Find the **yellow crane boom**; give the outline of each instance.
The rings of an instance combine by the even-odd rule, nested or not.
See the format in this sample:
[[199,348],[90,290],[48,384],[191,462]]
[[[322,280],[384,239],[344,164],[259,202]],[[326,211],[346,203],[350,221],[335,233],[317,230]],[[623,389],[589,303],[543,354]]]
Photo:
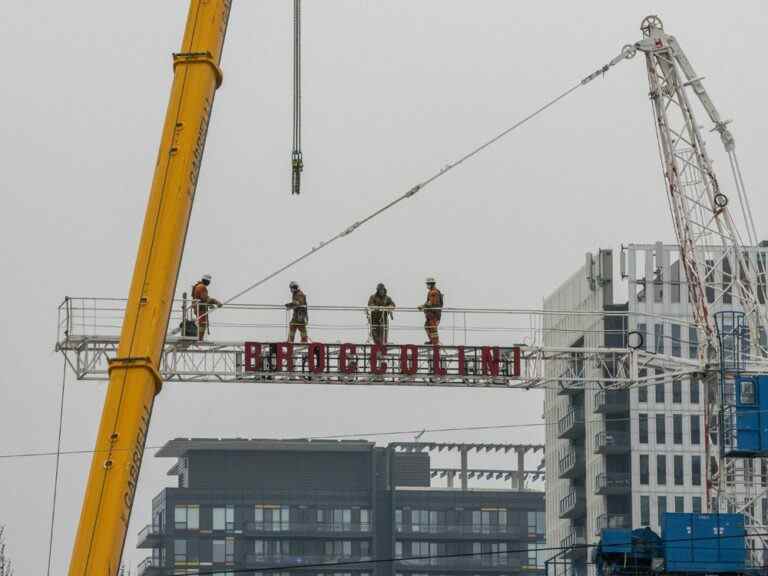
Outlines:
[[181,51],[173,57],[174,78],[131,286],[116,358],[110,364],[110,377],[69,570],[69,576],[113,576],[118,573],[155,398],[162,385],[158,367],[174,295],[215,93],[222,80],[219,66],[232,0],[191,0]]

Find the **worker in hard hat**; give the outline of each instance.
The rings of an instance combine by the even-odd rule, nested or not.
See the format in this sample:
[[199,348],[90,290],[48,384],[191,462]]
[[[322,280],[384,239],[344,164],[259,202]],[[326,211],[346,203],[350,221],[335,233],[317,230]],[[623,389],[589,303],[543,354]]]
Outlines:
[[388,296],[386,288],[383,283],[379,283],[374,294],[369,297],[368,303],[367,314],[370,330],[370,334],[375,344],[383,345],[387,343],[388,337],[389,320],[393,317],[394,301]]
[[285,304],[285,308],[293,311],[292,317],[289,326],[289,333],[288,340],[292,343],[294,340],[297,329],[301,335],[301,342],[304,343],[308,342],[307,329],[308,317],[307,302],[305,294],[301,291],[297,282],[291,281],[289,286],[292,296],[291,302]]
[[196,312],[197,320],[198,340],[203,341],[205,335],[209,330],[209,311],[214,307],[222,307],[221,302],[216,299],[209,296],[208,289],[212,278],[210,274],[206,274],[192,287],[192,293],[193,305]]
[[436,288],[436,283],[434,278],[430,277],[426,279],[427,293],[427,297],[425,303],[417,308],[425,313],[425,329],[428,339],[425,344],[439,345],[438,327],[441,319],[441,314],[443,306],[443,296],[439,289]]

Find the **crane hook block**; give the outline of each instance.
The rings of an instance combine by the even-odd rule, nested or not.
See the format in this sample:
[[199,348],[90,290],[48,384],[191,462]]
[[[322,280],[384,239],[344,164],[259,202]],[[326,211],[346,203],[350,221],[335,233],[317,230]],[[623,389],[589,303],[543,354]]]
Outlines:
[[294,150],[292,154],[292,195],[299,195],[300,193],[301,174],[303,170],[303,159],[301,151]]

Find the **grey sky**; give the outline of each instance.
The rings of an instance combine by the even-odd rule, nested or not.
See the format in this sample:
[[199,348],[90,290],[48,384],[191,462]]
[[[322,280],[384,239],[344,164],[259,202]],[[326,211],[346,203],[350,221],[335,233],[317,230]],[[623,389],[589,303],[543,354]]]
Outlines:
[[[765,143],[768,139],[763,70],[768,7],[765,2],[527,2],[451,0],[306,1],[304,25],[304,194],[290,198],[291,10],[289,1],[235,0],[223,61],[224,86],[218,91],[179,286],[186,289],[202,272],[214,274],[213,294],[226,297],[395,196],[614,57],[623,44],[637,40],[642,17],[657,12],[688,54],[721,111],[733,125],[759,231],[765,237]],[[171,81],[171,52],[179,50],[187,1],[63,2],[5,2],[0,27],[5,82],[0,92],[0,154],[2,158],[0,233],[4,310],[0,331],[0,454],[55,448],[61,358],[53,353],[56,306],[65,295],[126,296]],[[452,306],[535,306],[583,261],[583,252],[628,241],[673,240],[650,115],[643,57],[623,64],[420,195],[244,299],[249,302],[278,303],[286,300],[288,279],[299,279],[314,304],[363,304],[378,280],[386,282],[398,304],[415,305],[423,299],[423,277],[435,274]],[[148,443],[157,445],[174,436],[271,437],[541,421],[540,392],[286,387],[167,384],[157,402]],[[20,576],[45,573],[53,458],[0,460],[0,522],[8,525],[8,543]],[[90,456],[63,457],[53,573],[65,574]],[[69,382],[62,443],[67,450],[93,446],[105,385]],[[146,458],[125,554],[136,564],[135,533],[148,522],[151,498],[166,484],[169,462]],[[455,440],[543,441],[543,428],[440,436]],[[730,183],[719,142],[709,139],[723,181]]]

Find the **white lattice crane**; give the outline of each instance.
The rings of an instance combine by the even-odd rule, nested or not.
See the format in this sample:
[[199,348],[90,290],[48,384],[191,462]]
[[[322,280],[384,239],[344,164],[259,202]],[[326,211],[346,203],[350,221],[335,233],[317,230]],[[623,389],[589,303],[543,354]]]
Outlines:
[[[722,508],[746,513],[749,524],[756,525],[754,502],[765,494],[765,489],[754,488],[750,474],[756,460],[765,454],[764,449],[736,457],[726,449],[734,441],[729,437],[735,425],[727,409],[735,390],[738,374],[757,369],[759,359],[765,357],[765,265],[756,251],[757,236],[735,148],[734,138],[703,85],[703,78],[697,75],[676,39],[665,32],[659,17],[649,16],[641,22],[642,38],[633,48],[645,54],[660,156],[667,188],[667,198],[680,251],[680,264],[685,273],[692,316],[706,345],[700,347],[702,378],[707,390],[707,451],[708,505],[711,511]],[[738,225],[732,213],[730,199],[717,177],[693,106],[697,100],[713,124],[712,131],[719,134],[729,159],[742,221]],[[736,309],[725,321],[717,322],[716,313]]]

